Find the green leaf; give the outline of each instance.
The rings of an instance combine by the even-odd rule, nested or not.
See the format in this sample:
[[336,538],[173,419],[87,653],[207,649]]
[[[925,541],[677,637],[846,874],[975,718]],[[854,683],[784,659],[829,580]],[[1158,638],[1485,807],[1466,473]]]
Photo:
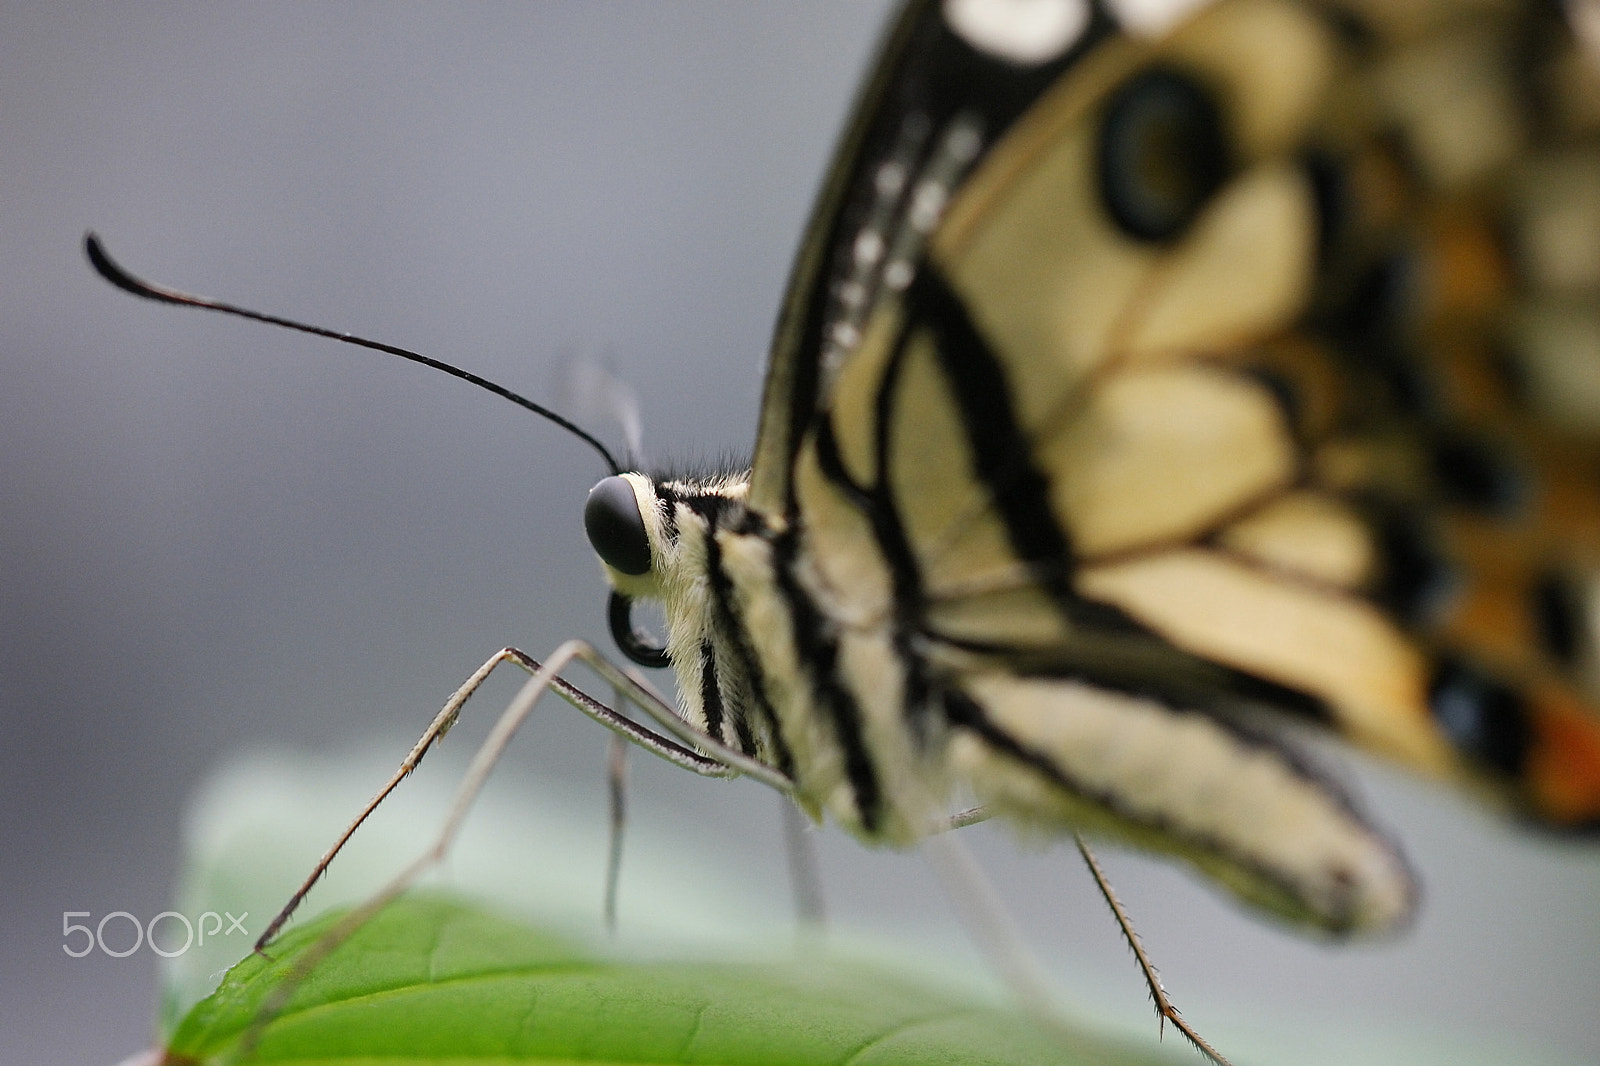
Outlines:
[[558,938],[468,906],[418,895],[399,900],[340,944],[294,987],[275,1016],[263,1017],[262,1006],[284,996],[286,977],[339,916],[327,916],[282,938],[270,958],[248,957],[231,970],[215,993],[194,1007],[171,1036],[167,1062],[209,1063],[235,1060],[266,1063],[377,1066],[381,1064],[606,1063],[781,1064],[785,1066],[886,1066],[890,1064],[1038,1064],[1129,1066],[1168,1061],[1106,1040],[922,988],[915,981],[861,965],[814,957],[769,964],[604,961]]

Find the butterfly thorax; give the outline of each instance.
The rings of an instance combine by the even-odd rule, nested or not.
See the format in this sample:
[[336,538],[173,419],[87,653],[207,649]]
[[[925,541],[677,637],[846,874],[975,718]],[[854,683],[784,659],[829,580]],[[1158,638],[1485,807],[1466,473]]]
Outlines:
[[797,799],[816,816],[825,809],[841,824],[871,842],[903,843],[925,834],[929,814],[940,806],[937,716],[928,712],[924,664],[891,602],[888,571],[866,539],[851,572],[824,565],[803,524],[751,510],[745,503],[747,475],[740,473],[691,479],[654,479],[635,473],[622,478],[636,504],[650,548],[649,571],[629,575],[608,558],[607,575],[619,595],[659,605],[664,615],[666,657],[678,677],[680,715],[692,726],[789,776],[796,783]]

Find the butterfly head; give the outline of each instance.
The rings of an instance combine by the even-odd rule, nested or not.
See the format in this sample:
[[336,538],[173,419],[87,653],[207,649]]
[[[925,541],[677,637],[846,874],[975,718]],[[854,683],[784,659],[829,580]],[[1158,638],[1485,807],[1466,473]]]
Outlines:
[[658,566],[670,548],[670,536],[653,481],[641,473],[609,475],[591,488],[584,512],[585,529],[592,547],[605,565],[608,577],[617,591],[632,597],[660,598]]
[[589,494],[584,511],[585,530],[591,544],[602,563],[612,590],[608,614],[611,632],[620,649],[632,660],[645,666],[662,666],[668,663],[667,649],[633,626],[631,608],[635,599],[663,600],[662,578],[673,540],[652,479],[638,473],[610,475],[596,484]]
[[[704,580],[716,530],[731,529],[744,513],[745,475],[692,478],[654,478],[638,472],[608,475],[591,490],[584,511],[585,528],[591,544],[602,563],[613,592],[608,613],[611,632],[625,656],[644,666],[667,666],[671,658],[668,648],[678,643],[696,647],[703,638],[706,610]],[[668,640],[664,647],[633,626],[630,610],[635,599],[660,603],[665,612]]]

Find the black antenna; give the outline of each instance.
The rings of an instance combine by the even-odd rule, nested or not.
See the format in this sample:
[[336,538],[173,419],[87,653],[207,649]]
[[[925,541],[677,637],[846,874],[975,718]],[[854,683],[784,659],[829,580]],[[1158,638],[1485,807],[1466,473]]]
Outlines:
[[135,295],[160,302],[211,310],[306,333],[386,353],[433,368],[482,388],[549,420],[587,443],[600,454],[613,475],[622,473],[623,469],[609,450],[595,437],[563,416],[504,387],[463,369],[411,351],[360,337],[257,312],[249,309],[153,284],[131,274],[110,258],[93,231],[85,235],[85,252],[95,270],[110,283]]

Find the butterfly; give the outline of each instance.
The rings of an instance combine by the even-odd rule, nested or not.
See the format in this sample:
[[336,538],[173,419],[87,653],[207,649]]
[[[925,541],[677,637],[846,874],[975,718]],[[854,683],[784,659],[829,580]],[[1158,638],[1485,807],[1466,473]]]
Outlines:
[[[1600,822],[1600,452],[1594,445],[1600,330],[1600,78],[1593,53],[1554,6],[1478,3],[1352,4],[1222,0],[1153,31],[1119,8],[1076,0],[917,0],[890,28],[803,238],[773,344],[751,468],[688,479],[615,469],[589,496],[584,522],[611,586],[610,628],[630,660],[674,669],[680,701],[642,727],[591,701],[583,709],[653,750],[702,773],[754,775],[873,844],[908,845],[948,828],[951,798],[972,795],[986,815],[1048,833],[1101,835],[1174,857],[1266,916],[1338,936],[1398,928],[1416,907],[1416,884],[1402,851],[1300,747],[1299,734],[1319,729],[1541,824],[1576,831]],[[665,642],[635,630],[634,605],[662,605]],[[528,658],[512,656],[576,703],[588,699]]]
[[[1592,828],[1600,812],[1600,719],[1595,716],[1600,466],[1592,435],[1596,394],[1569,383],[1600,355],[1600,156],[1593,153],[1597,68],[1551,8],[1459,6],[1342,8],[1248,0],[1209,6],[1158,38],[1129,32],[1110,11],[1085,4],[912,3],[895,26],[845,139],[798,257],[771,358],[752,470],[703,479],[607,478],[590,497],[586,524],[614,588],[613,634],[634,661],[676,670],[683,716],[698,730],[782,773],[802,805],[874,843],[910,843],[938,830],[950,791],[975,794],[986,812],[1043,832],[1090,832],[1169,854],[1267,915],[1336,936],[1387,932],[1408,921],[1418,892],[1404,853],[1292,740],[1308,724],[1558,829]],[[640,645],[627,614],[636,599],[665,605],[666,646]]]
[[[1416,894],[1403,854],[1282,736],[1287,723],[1312,723],[1424,774],[1480,790],[1523,816],[1566,829],[1592,825],[1600,811],[1600,723],[1594,714],[1600,465],[1565,379],[1589,372],[1565,345],[1600,321],[1600,156],[1577,147],[1596,127],[1577,88],[1600,83],[1557,10],[1469,5],[1367,11],[1249,0],[1208,6],[1163,37],[1139,37],[1090,4],[952,1],[910,4],[889,35],[801,248],[771,357],[752,469],[696,479],[606,478],[590,495],[585,524],[613,587],[612,632],[631,659],[675,669],[684,717],[696,730],[781,773],[803,806],[874,842],[911,843],[939,827],[928,806],[959,786],[997,815],[1045,829],[1086,828],[1173,855],[1270,915],[1337,934],[1387,930],[1405,921]],[[635,634],[628,611],[640,599],[664,605],[667,642],[656,648]]]

